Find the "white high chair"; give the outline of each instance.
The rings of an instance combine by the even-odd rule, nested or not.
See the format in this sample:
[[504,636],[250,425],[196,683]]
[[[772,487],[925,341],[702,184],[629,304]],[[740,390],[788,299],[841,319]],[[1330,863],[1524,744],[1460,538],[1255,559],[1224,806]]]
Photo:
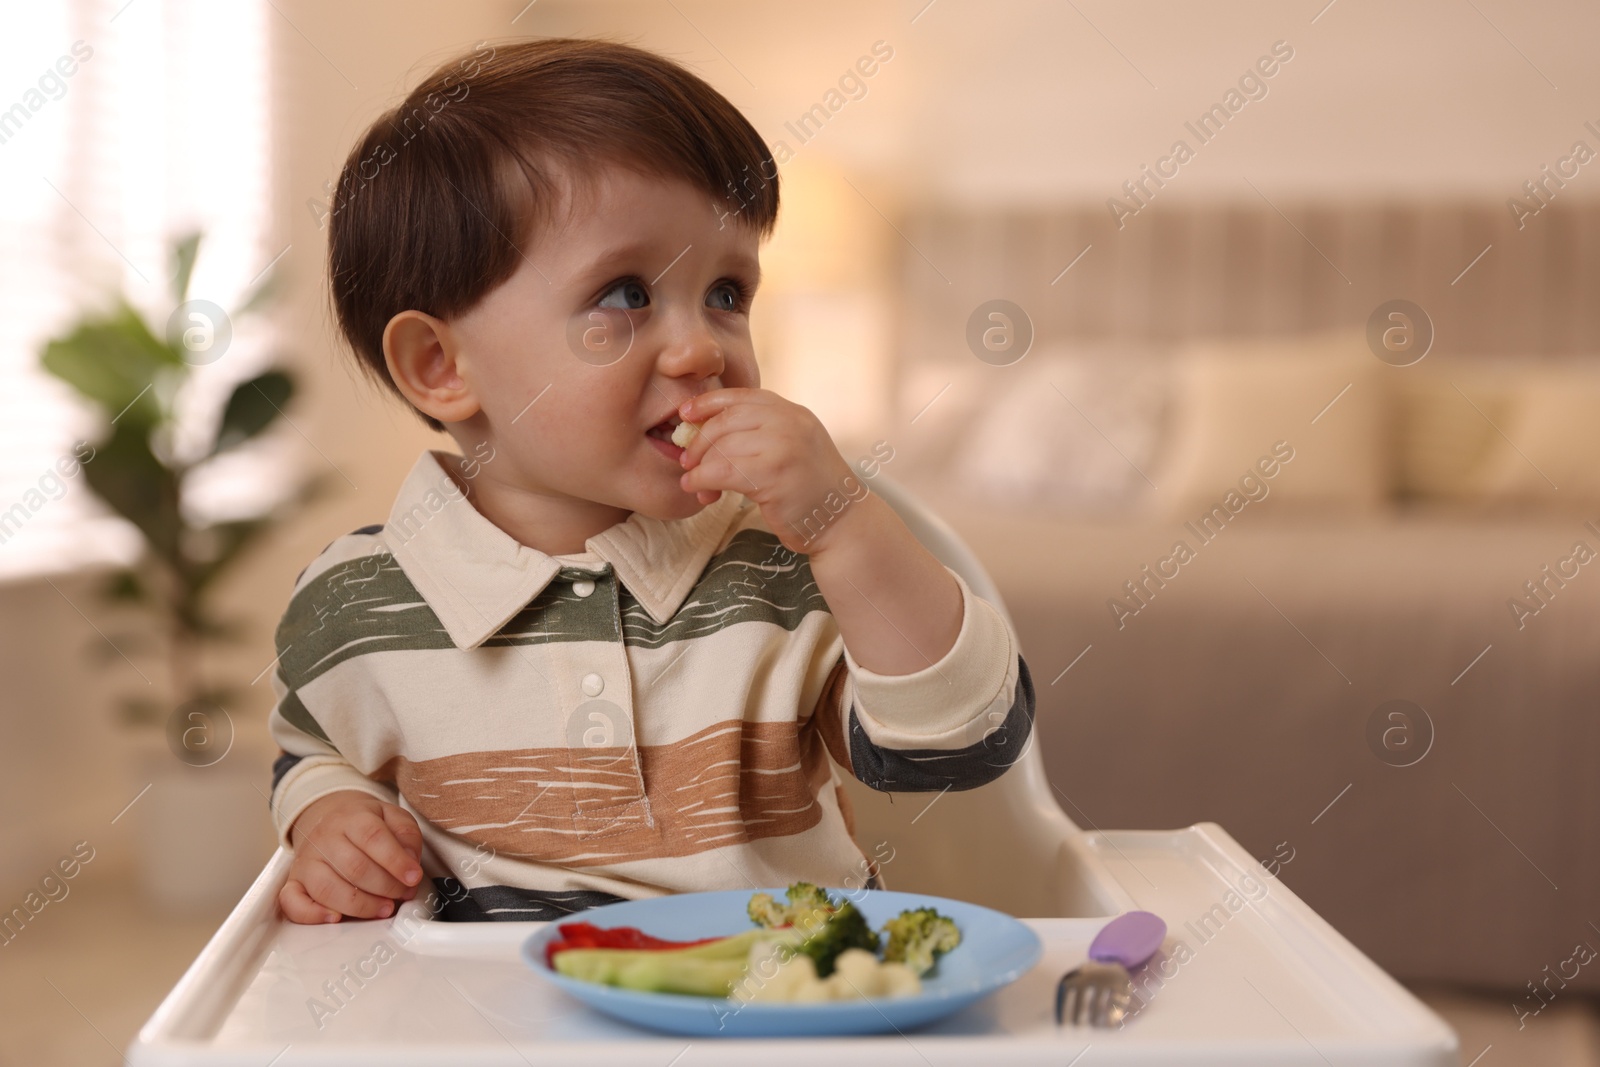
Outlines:
[[[855,815],[857,840],[866,855],[875,856],[882,841],[890,844],[893,858],[880,866],[884,887],[967,900],[1020,916],[1101,916],[1132,909],[1132,901],[1083,841],[1081,831],[1056,803],[1037,743],[1039,726],[1036,722],[1024,756],[995,782],[966,792],[881,794],[845,774],[846,787]],[[895,510],[919,541],[939,560],[962,577],[975,594],[994,605],[1015,633],[1015,628],[997,588],[982,565],[956,532],[900,485],[881,475],[872,480],[870,488]]]
[[[796,1038],[752,1044],[695,1041],[696,1063],[741,1064],[758,1055],[767,1067],[800,1067],[827,1059],[913,1066],[929,1063],[1061,1064],[1103,1043],[1115,1062],[1166,1067],[1204,1062],[1242,1067],[1320,1067],[1332,1061],[1378,1067],[1448,1067],[1459,1062],[1459,1044],[1448,1027],[1351,945],[1213,823],[1172,831],[1080,831],[1056,804],[1035,743],[996,782],[964,793],[880,795],[850,780],[859,839],[890,887],[979,902],[1022,916],[1044,943],[1040,966],[948,1030],[923,1030],[915,1040]],[[127,1053],[131,1067],[230,1065],[435,1067],[522,1067],[529,1063],[606,1067],[683,1058],[682,1037],[647,1033],[580,1011],[562,992],[530,975],[520,949],[542,923],[444,923],[415,900],[392,919],[298,927],[283,920],[276,903],[291,857],[281,848],[143,1028]],[[1057,1029],[1046,1009],[1057,976],[1080,963],[1107,915],[1133,909],[1154,911],[1202,956],[1164,956],[1138,1024],[1116,1034]],[[902,488],[879,476],[872,485],[941,561],[1005,614],[994,584],[960,538]],[[308,1004],[327,995],[336,980],[358,985],[339,998],[335,1019],[308,1016]],[[380,940],[393,950],[378,976],[349,974],[370,961]]]

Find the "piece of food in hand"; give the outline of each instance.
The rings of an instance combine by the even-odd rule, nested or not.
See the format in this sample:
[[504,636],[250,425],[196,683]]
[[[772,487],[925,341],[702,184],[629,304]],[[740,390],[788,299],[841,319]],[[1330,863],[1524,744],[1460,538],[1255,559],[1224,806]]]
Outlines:
[[932,908],[907,909],[883,926],[883,934],[887,941],[884,952],[885,961],[903,963],[919,976],[927,974],[935,965],[939,958],[960,944],[961,934],[955,923]]
[[699,432],[699,424],[687,422],[680,422],[673,430],[671,437],[672,442],[681,448],[687,448]]

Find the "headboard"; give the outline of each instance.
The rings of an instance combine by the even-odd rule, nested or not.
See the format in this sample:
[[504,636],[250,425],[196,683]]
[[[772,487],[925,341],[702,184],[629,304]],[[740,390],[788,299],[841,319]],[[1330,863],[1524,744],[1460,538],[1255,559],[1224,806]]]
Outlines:
[[1435,323],[1435,353],[1549,354],[1600,351],[1600,201],[1557,200],[1519,221],[1504,202],[1295,203],[1258,198],[1222,203],[1154,202],[1118,223],[1104,204],[1031,211],[927,208],[911,211],[898,240],[901,307],[899,341],[901,365],[919,360],[970,358],[963,341],[967,317],[984,301],[1000,297],[1021,306],[1034,322],[1035,344],[1079,340],[1164,349],[1191,338],[1310,332],[1363,324],[1376,306],[1395,297],[1416,301]]

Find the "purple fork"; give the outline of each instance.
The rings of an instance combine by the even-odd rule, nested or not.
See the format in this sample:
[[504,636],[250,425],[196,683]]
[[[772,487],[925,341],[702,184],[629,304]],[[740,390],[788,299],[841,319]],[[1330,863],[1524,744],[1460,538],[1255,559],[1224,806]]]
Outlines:
[[1155,914],[1134,910],[1116,917],[1100,930],[1089,948],[1089,961],[1064,975],[1057,987],[1055,1009],[1058,1026],[1070,1020],[1075,1026],[1086,1022],[1097,1027],[1116,1027],[1126,1017],[1133,995],[1131,971],[1147,962],[1160,948],[1166,932],[1166,924]]

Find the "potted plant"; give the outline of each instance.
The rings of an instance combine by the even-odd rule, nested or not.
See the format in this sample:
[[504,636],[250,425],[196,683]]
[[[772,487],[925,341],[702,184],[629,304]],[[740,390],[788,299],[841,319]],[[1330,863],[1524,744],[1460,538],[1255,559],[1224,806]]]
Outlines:
[[[222,615],[213,602],[217,583],[275,523],[326,490],[325,479],[304,480],[287,501],[229,521],[208,521],[186,503],[192,477],[206,465],[259,436],[281,418],[295,390],[291,374],[276,366],[237,384],[216,416],[215,428],[200,448],[180,446],[179,419],[202,416],[183,409],[195,369],[223,357],[232,339],[233,322],[259,313],[274,292],[270,275],[243,299],[232,316],[211,301],[189,299],[189,284],[202,237],[192,232],[171,249],[174,309],[163,329],[156,328],[124,296],[108,311],[90,312],[44,346],[41,365],[91,403],[100,415],[92,453],[81,468],[88,485],[103,503],[139,531],[144,545],[138,561],[110,575],[100,591],[104,599],[136,613],[144,624],[140,631],[95,644],[100,655],[159,653],[164,664],[165,698],[131,697],[122,700],[122,720],[145,734],[139,778],[151,786],[140,811],[146,889],[163,902],[186,904],[222,902],[235,890],[240,864],[227,862],[228,820],[242,816],[260,823],[265,805],[254,782],[234,770],[259,771],[223,762],[234,743],[235,718],[245,686],[226,683],[209,668],[208,650],[246,638],[242,620]],[[154,744],[154,727],[165,727],[165,744]],[[246,786],[252,807],[239,808]],[[250,842],[235,826],[231,839]],[[260,862],[252,847],[247,862]]]

